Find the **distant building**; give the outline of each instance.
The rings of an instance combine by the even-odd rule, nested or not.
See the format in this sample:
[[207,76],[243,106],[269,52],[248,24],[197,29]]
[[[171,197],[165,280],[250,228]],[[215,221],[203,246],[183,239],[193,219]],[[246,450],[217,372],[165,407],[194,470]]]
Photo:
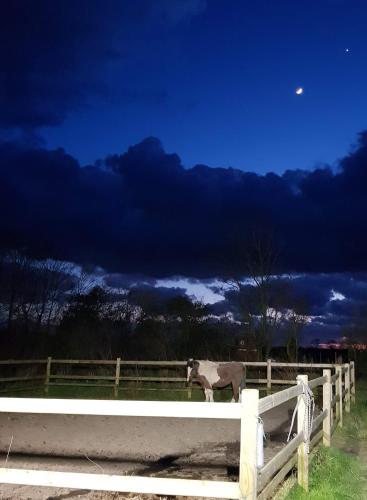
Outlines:
[[261,355],[259,356],[258,350],[256,346],[255,338],[251,335],[244,336],[236,337],[235,344],[231,349],[231,359],[237,361],[260,361]]

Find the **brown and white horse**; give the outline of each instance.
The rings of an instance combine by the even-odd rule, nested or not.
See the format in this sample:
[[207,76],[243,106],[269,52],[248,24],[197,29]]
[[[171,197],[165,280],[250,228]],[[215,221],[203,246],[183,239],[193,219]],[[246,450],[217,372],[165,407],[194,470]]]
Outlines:
[[199,360],[189,359],[187,363],[187,382],[194,380],[200,383],[204,391],[206,402],[213,402],[213,388],[221,388],[232,384],[233,396],[232,401],[239,401],[240,391],[245,387],[246,371],[245,366],[239,362],[235,362],[219,363],[206,360]]

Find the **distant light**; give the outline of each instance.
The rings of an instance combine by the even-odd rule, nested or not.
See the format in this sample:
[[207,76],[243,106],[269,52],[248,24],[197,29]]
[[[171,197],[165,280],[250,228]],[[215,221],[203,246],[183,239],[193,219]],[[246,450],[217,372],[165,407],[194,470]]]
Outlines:
[[295,92],[298,96],[299,95],[303,94],[304,90],[302,87],[298,87]]
[[347,47],[345,50],[345,53],[349,53],[350,51],[349,47],[348,49]]

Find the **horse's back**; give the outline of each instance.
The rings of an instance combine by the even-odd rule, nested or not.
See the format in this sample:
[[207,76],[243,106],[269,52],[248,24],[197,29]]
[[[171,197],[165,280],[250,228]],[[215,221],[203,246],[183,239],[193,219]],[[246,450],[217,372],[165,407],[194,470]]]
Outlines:
[[218,372],[221,377],[225,378],[238,377],[242,378],[245,374],[245,368],[243,364],[239,362],[230,362],[226,363],[221,363],[218,368]]

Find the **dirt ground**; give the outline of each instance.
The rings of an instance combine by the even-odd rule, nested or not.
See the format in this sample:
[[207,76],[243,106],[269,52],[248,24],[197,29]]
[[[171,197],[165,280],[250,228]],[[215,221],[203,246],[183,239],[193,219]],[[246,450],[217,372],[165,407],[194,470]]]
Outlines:
[[[237,480],[238,474],[240,425],[238,421],[227,420],[119,417],[19,414],[0,414],[0,464],[5,465],[7,451],[11,442],[10,453],[6,463],[8,468],[23,468],[77,472],[124,474],[176,477],[198,479]],[[54,488],[2,485],[0,487],[0,499],[60,500],[66,498],[98,499],[143,498],[139,496]],[[264,426],[267,437],[265,445],[265,462],[272,458],[285,444],[295,400],[264,413]]]

